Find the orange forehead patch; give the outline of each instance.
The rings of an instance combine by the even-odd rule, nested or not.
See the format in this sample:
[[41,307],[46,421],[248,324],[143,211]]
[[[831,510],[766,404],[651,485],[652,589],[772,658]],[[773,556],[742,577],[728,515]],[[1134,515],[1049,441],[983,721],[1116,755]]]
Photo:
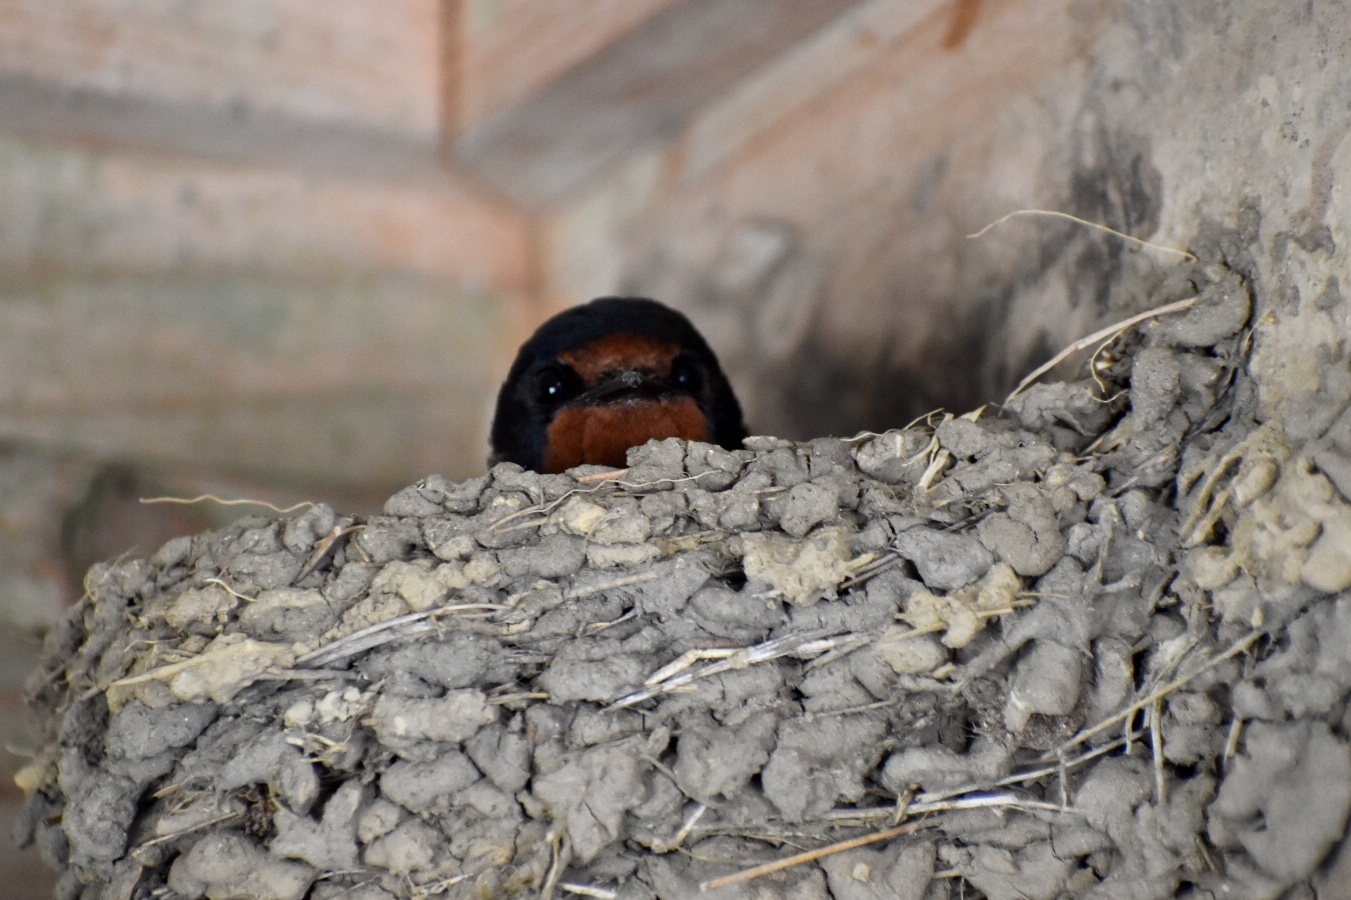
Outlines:
[[558,412],[548,429],[548,441],[544,462],[545,473],[557,473],[578,465],[591,464],[621,468],[625,466],[627,450],[651,440],[672,437],[705,442],[708,438],[708,429],[703,413],[692,398],[683,397],[671,400],[630,402],[588,407],[565,407]]
[[559,357],[576,371],[587,388],[596,387],[608,374],[629,370],[643,371],[664,377],[669,374],[672,363],[680,349],[678,345],[649,337],[625,333],[605,335],[580,347],[560,353]]

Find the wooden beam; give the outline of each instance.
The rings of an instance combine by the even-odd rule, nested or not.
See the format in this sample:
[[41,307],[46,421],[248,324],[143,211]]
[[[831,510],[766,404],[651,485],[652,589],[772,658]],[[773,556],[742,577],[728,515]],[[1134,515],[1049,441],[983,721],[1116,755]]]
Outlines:
[[755,3],[730,3],[723,0],[682,0],[666,8],[529,95],[477,122],[469,122],[452,143],[456,154],[465,165],[517,201],[536,207],[569,193],[633,150],[674,133],[695,110],[855,4],[858,0],[761,0]]

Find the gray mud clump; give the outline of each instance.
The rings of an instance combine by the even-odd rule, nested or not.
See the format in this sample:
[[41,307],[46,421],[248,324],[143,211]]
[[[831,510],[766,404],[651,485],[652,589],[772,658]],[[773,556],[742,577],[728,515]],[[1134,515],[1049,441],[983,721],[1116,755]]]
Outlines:
[[[1323,335],[1327,309],[1255,311],[1247,280],[1215,263],[1187,273],[1192,309],[1136,327],[1096,379],[1033,386],[1003,406],[885,434],[798,444],[757,437],[739,452],[667,440],[632,451],[630,468],[541,476],[507,464],[462,485],[432,477],[393,496],[382,515],[357,520],[320,505],[287,519],[248,518],[220,532],[173,540],[151,559],[96,566],[83,601],[50,641],[31,694],[49,724],[48,745],[19,778],[29,794],[24,832],[62,872],[60,897],[311,900],[519,896],[682,897],[901,898],[1325,898],[1350,896],[1351,852],[1344,838],[1351,801],[1351,383],[1337,342],[1312,374],[1293,359],[1305,333]],[[883,838],[757,875],[752,867],[878,833]]]

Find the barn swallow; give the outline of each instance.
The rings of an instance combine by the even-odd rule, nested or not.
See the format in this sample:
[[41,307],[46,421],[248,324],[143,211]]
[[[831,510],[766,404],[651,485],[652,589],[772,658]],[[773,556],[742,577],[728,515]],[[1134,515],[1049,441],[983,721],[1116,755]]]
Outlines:
[[522,346],[499,393],[491,434],[491,463],[508,461],[542,473],[556,473],[583,464],[624,467],[628,449],[654,439],[674,438],[715,443],[729,449],[739,448],[747,434],[737,399],[712,350],[685,316],[651,299],[604,297],[562,312],[544,323]]

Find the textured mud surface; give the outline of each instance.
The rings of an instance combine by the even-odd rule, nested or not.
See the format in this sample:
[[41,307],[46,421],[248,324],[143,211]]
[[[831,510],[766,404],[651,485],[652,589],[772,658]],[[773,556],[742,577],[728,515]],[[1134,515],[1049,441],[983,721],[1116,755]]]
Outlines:
[[[1138,326],[1097,367],[1095,379],[1034,386],[1004,406],[885,434],[796,445],[756,438],[744,452],[664,441],[633,452],[630,469],[541,476],[506,465],[463,485],[432,478],[393,497],[382,516],[357,521],[321,506],[281,521],[260,518],[168,544],[153,558],[96,567],[76,616],[50,637],[48,667],[33,680],[34,701],[50,716],[50,744],[22,777],[30,798],[26,833],[63,872],[62,897],[152,898],[653,897],[801,898],[1346,897],[1351,853],[1343,837],[1351,804],[1351,382],[1342,344],[1348,309],[1339,296],[1267,313],[1223,259],[1228,234],[1216,232],[1208,261],[1178,274],[1149,305],[1198,295],[1189,311]],[[756,866],[900,825],[889,838],[718,887],[707,884]]]

